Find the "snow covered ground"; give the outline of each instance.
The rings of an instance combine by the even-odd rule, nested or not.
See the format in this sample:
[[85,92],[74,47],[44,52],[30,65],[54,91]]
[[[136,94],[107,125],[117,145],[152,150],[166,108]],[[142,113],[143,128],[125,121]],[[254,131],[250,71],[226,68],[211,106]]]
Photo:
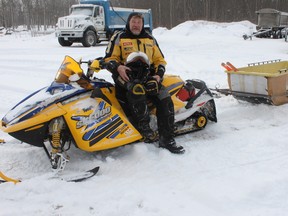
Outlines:
[[[287,140],[288,128],[288,105],[277,106],[259,105],[238,101],[230,95],[215,99],[218,115],[218,123],[210,123],[204,130],[176,138],[177,142],[185,147],[186,151],[185,155],[174,155],[151,144],[139,143],[99,153],[87,153],[74,148],[70,150],[71,160],[65,169],[86,170],[98,165],[102,168],[96,176],[82,183],[69,183],[56,179],[50,179],[50,165],[43,149],[23,144],[1,131],[0,138],[5,138],[6,144],[0,144],[0,170],[11,177],[22,178],[23,182],[15,185],[11,183],[0,184],[0,216],[28,215],[33,216],[59,215],[138,216],[146,215],[153,216],[244,216],[282,216],[288,214],[288,144]],[[223,88],[228,88],[226,75],[220,63],[228,60],[241,68],[249,63],[277,59],[287,60],[288,44],[282,39],[263,39],[243,40],[242,35],[253,31],[254,25],[246,21],[233,23],[218,23],[202,21],[188,21],[172,29],[158,28],[153,31],[168,62],[167,73],[177,74],[186,79],[196,78],[204,80],[211,89],[217,85]],[[66,48],[60,46],[53,35],[32,38],[28,35],[10,35],[0,37],[0,64],[1,72],[0,93],[1,99],[0,114],[1,118],[18,102],[32,92],[50,84],[54,77],[65,55],[69,55],[75,58],[92,59],[103,55],[107,44],[85,49],[81,44]],[[97,75],[111,81],[110,74],[104,72]]]

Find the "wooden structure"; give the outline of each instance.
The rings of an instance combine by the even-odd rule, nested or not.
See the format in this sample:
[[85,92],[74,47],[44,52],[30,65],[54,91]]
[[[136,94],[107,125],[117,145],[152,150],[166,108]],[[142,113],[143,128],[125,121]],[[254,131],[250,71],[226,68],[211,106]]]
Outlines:
[[249,64],[248,63],[248,67],[237,68],[237,70],[226,70],[230,92],[235,98],[258,103],[266,103],[275,105],[279,105],[283,104],[288,103],[288,61],[273,60],[273,61],[260,62]]

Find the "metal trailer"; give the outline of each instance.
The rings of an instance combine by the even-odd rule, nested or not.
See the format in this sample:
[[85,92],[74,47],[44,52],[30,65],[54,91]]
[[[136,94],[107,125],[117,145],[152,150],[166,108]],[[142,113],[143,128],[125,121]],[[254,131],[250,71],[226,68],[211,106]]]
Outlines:
[[252,39],[253,36],[261,38],[272,38],[276,39],[285,37],[286,38],[287,38],[288,18],[288,13],[286,12],[282,12],[275,9],[267,8],[266,8],[256,11],[258,22],[256,29],[257,31],[250,35],[245,34],[243,37],[245,40],[249,38]]

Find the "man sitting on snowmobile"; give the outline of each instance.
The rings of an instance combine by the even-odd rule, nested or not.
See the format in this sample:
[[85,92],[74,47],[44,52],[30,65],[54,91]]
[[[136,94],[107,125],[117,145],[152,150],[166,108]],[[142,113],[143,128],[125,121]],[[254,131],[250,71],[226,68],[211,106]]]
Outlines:
[[[125,110],[129,110],[133,119],[135,126],[143,136],[145,142],[153,142],[158,138],[156,133],[149,126],[150,119],[147,98],[151,100],[156,107],[156,111],[159,137],[159,147],[165,148],[174,153],[185,153],[184,148],[176,143],[173,137],[174,125],[174,109],[173,102],[167,90],[161,83],[165,70],[166,62],[155,38],[149,33],[144,30],[144,19],[141,13],[132,12],[128,17],[125,30],[115,33],[111,39],[106,50],[105,62],[107,63],[107,69],[112,72],[116,90],[116,96]],[[138,56],[136,55],[128,57],[132,52],[138,52]],[[141,68],[136,66],[141,66]]]

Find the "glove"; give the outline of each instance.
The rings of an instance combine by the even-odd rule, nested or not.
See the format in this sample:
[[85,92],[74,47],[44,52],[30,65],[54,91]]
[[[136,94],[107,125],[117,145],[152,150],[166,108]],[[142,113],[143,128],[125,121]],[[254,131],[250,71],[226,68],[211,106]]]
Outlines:
[[138,95],[145,95],[146,93],[144,88],[143,85],[138,82],[134,82],[136,81],[132,82],[128,82],[126,83],[126,87],[128,90],[129,91],[133,93],[131,94]]
[[112,73],[114,74],[118,74],[117,69],[120,64],[115,61],[111,61],[106,64],[106,69]]
[[89,69],[90,69],[96,72],[99,72],[101,68],[100,69],[100,64],[99,60],[93,60],[89,67]]
[[166,70],[165,67],[166,66],[160,65],[159,65],[157,69],[156,75],[159,75],[162,79]]
[[154,95],[158,94],[159,90],[161,86],[160,87],[160,83],[156,82],[158,81],[156,80],[152,77],[148,77],[147,81],[144,85],[144,87],[148,95]]

